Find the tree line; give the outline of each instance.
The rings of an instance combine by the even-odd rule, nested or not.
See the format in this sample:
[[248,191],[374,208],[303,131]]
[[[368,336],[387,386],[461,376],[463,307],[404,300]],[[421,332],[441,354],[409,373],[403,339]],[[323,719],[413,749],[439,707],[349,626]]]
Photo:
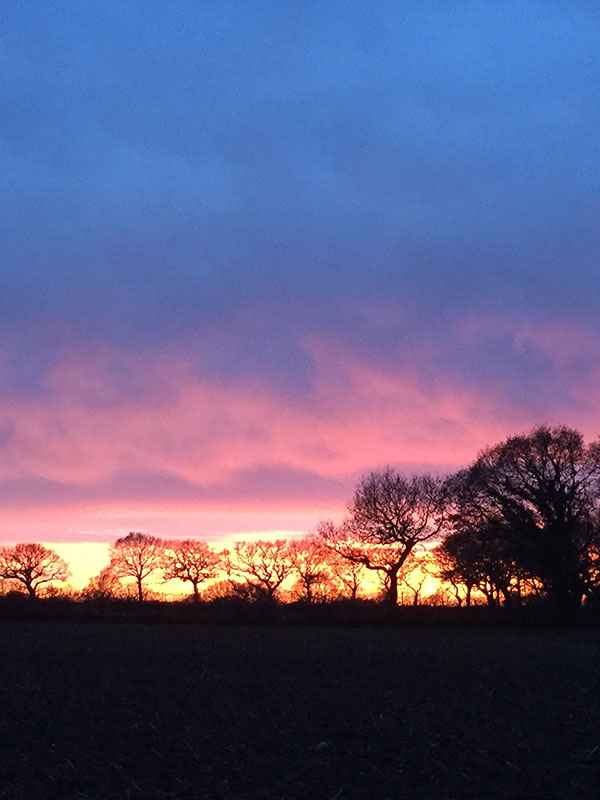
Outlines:
[[[286,597],[312,604],[341,597],[358,599],[366,584],[378,587],[381,601],[396,607],[403,589],[417,602],[426,575],[436,576],[453,604],[468,606],[477,601],[506,606],[545,602],[566,613],[596,601],[600,587],[600,440],[586,445],[580,432],[565,426],[539,426],[526,435],[513,436],[481,452],[470,466],[450,476],[404,475],[390,467],[362,477],[348,506],[348,514],[341,524],[323,520],[315,531],[301,539],[237,543],[231,550],[217,551],[201,540],[167,541],[137,531],[117,540],[111,547],[109,563],[80,594],[91,599],[116,597],[123,593],[123,579],[132,581],[138,601],[146,599],[149,578],[159,576],[165,581],[178,580],[190,587],[194,602],[228,596],[272,602],[282,599],[285,586],[291,586]],[[46,587],[68,579],[68,566],[55,552],[36,543],[0,548],[0,579],[36,597]]]
[[[282,583],[293,581],[293,588],[288,592],[293,598],[311,603],[347,596],[354,599],[358,598],[364,570],[361,566],[345,562],[331,550],[319,536],[315,534],[293,540],[239,542],[230,550],[216,550],[203,540],[166,540],[141,532],[132,532],[111,544],[109,564],[79,593],[82,599],[107,599],[133,596],[141,603],[152,593],[148,586],[151,580],[165,582],[178,580],[190,587],[190,597],[196,602],[230,596],[249,601],[274,601],[280,599]],[[56,552],[39,544],[24,543],[0,549],[0,577],[12,587],[19,587],[31,597],[41,596],[47,584],[69,580],[68,565]]]

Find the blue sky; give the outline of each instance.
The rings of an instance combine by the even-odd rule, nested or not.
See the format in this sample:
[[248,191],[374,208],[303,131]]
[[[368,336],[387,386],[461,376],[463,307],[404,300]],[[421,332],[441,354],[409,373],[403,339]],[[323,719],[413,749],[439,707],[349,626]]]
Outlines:
[[4,507],[26,524],[29,511],[37,527],[48,506],[63,509],[67,539],[83,535],[74,508],[89,531],[100,532],[117,504],[122,521],[168,527],[168,509],[185,505],[197,526],[210,511],[214,532],[229,533],[238,514],[255,514],[258,529],[301,528],[320,513],[341,511],[358,475],[389,462],[407,470],[450,469],[475,456],[478,448],[541,421],[579,425],[590,438],[598,433],[599,344],[600,12],[593,2],[438,3],[276,2],[12,3],[0,19],[3,190],[0,194],[0,360]]

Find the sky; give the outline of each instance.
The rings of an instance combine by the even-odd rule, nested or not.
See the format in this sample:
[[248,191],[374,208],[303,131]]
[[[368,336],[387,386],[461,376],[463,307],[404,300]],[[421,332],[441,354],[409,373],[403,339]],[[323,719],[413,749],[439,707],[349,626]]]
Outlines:
[[591,439],[599,434],[600,345],[600,11],[594,2],[260,2],[12,2],[0,19],[0,166],[0,540],[105,544],[131,531],[212,540],[307,533],[323,518],[341,518],[360,476],[389,464],[404,472],[447,472],[469,464],[480,449],[541,423],[573,425]]

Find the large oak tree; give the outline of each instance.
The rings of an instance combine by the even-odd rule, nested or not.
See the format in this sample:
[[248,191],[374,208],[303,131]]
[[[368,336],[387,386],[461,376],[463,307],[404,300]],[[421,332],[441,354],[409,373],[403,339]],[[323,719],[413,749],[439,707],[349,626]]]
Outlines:
[[37,597],[40,587],[55,581],[66,581],[69,576],[68,565],[55,551],[36,543],[19,543],[12,547],[8,546],[0,548],[0,578],[20,584],[25,588],[30,597]]
[[281,585],[294,569],[289,559],[289,545],[286,540],[264,541],[260,540],[253,542],[237,542],[230,557],[229,568],[232,574],[242,577],[252,587],[269,602],[274,601]]
[[177,579],[191,584],[193,592],[194,603],[200,603],[199,585],[216,577],[219,571],[222,559],[220,555],[211,549],[205,541],[188,539],[180,541],[170,541],[165,544],[163,563],[164,576],[165,580]]
[[483,451],[472,466],[458,475],[454,482],[455,496],[455,525],[462,530],[479,530],[490,526],[502,531],[506,539],[506,548],[522,569],[541,582],[547,596],[559,608],[567,610],[579,607],[584,595],[593,593],[595,581],[590,555],[598,545],[599,527],[597,523],[600,480],[600,446],[598,442],[586,445],[581,434],[572,428],[539,426],[527,435],[511,436],[501,443]]
[[393,607],[398,603],[398,587],[403,569],[416,548],[432,540],[440,534],[444,520],[444,485],[440,479],[427,475],[404,476],[390,467],[382,471],[373,472],[360,481],[349,507],[349,518],[338,527],[325,522],[318,531],[327,544],[344,558],[379,574],[385,587],[386,600]]
[[134,578],[136,584],[138,601],[143,603],[145,590],[144,582],[152,573],[161,568],[163,561],[164,548],[161,540],[156,537],[140,532],[131,532],[126,536],[115,541],[110,550],[110,570],[120,578],[127,577]]

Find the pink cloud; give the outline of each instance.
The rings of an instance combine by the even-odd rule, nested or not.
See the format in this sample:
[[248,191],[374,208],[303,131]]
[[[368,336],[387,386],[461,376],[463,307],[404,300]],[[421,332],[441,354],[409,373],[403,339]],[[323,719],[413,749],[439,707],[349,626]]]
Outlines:
[[[228,479],[233,473],[246,470],[284,468],[335,480],[386,463],[441,469],[467,463],[481,446],[504,435],[507,427],[520,421],[497,401],[458,387],[447,377],[425,386],[410,372],[369,366],[323,343],[313,343],[311,354],[316,368],[312,390],[300,398],[291,398],[253,381],[216,382],[196,375],[191,364],[182,359],[162,357],[140,362],[122,357],[67,361],[48,373],[42,398],[0,402],[5,427],[11,431],[5,443],[2,478],[32,476],[67,484],[86,485],[102,481],[119,472],[150,473],[173,476],[192,484],[213,485]],[[116,385],[114,375],[125,374],[123,390]]]
[[335,341],[313,339],[304,343],[313,367],[310,387],[296,397],[255,380],[215,380],[199,373],[193,362],[173,353],[146,358],[103,352],[83,360],[72,354],[47,374],[40,397],[0,398],[3,449],[0,478],[4,482],[2,539],[112,539],[134,528],[162,535],[209,535],[214,538],[238,532],[306,531],[322,517],[341,517],[359,475],[389,463],[405,471],[434,470],[443,472],[469,464],[481,448],[541,422],[580,425],[587,435],[594,435],[600,375],[589,375],[573,403],[550,407],[546,419],[535,418],[493,391],[475,392],[448,373],[423,381],[414,369],[367,363]]

